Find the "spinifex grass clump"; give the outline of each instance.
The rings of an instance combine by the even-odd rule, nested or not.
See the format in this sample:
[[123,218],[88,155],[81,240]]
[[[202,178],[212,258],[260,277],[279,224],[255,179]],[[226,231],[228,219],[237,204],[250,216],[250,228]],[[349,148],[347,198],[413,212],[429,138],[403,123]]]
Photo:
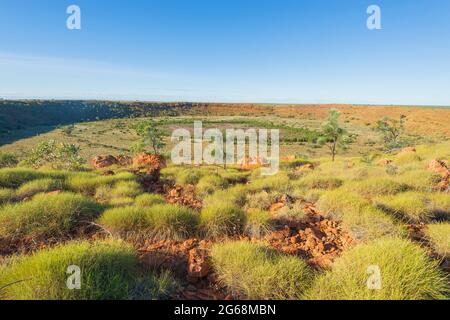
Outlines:
[[0,169],[0,188],[11,188],[11,189],[20,187],[21,185],[25,183],[33,180],[42,178],[46,178],[48,176],[43,172],[29,169],[15,168]]
[[438,223],[434,224],[428,224],[424,232],[427,238],[434,249],[438,254],[444,257],[450,258],[450,223]]
[[300,299],[305,291],[310,285],[314,275],[304,261],[296,257],[283,255],[273,250],[263,246],[247,242],[228,242],[221,244],[217,244],[212,247],[211,254],[212,262],[219,280],[237,297],[248,299]]
[[1,188],[0,189],[0,206],[7,203],[14,201],[15,197],[15,191],[11,189]]
[[380,210],[372,206],[369,201],[355,193],[348,192],[344,190],[335,190],[333,191],[327,191],[321,194],[317,204],[318,208],[328,217],[341,222],[343,227],[356,239],[362,241],[377,239],[384,236],[402,236],[404,232],[401,226],[397,225],[392,217]]
[[218,202],[213,205],[203,208],[200,215],[200,227],[205,234],[209,237],[214,237],[229,236],[242,233],[245,223],[246,218],[244,212],[238,207],[232,204],[229,204],[225,202],[221,203]]
[[[130,292],[134,287],[137,276],[137,259],[132,248],[124,243],[115,241],[91,243],[87,242],[76,242],[40,251],[29,256],[14,257],[8,262],[0,267],[0,287],[7,286],[2,292],[2,298],[16,300],[91,300],[128,299]],[[78,266],[81,272],[80,277],[81,286],[80,290],[69,290],[67,286],[68,277],[71,276],[67,272],[69,266]]]
[[183,239],[195,233],[198,222],[198,218],[197,214],[188,208],[175,205],[161,204],[145,208],[132,206],[130,207],[117,208],[106,210],[97,222],[110,232],[125,236],[130,236],[134,235],[145,234],[149,237],[155,237],[163,239]]
[[39,179],[28,182],[24,184],[17,190],[16,194],[18,198],[22,199],[31,197],[39,193],[45,192],[49,192],[58,190],[62,190],[64,187],[64,181],[62,180],[51,179],[45,178],[47,179]]
[[269,233],[273,228],[273,222],[271,214],[267,211],[262,210],[258,209],[249,209],[246,215],[245,233],[252,237],[258,238],[263,236]]
[[[331,300],[409,300],[432,299],[445,299],[449,293],[448,280],[439,268],[436,262],[431,261],[426,252],[417,245],[407,240],[390,238],[384,238],[368,244],[361,244],[346,252],[336,260],[331,270],[317,279],[307,295],[308,299]],[[372,280],[371,275],[378,278]]]
[[26,202],[14,204],[8,204],[0,209],[0,237],[11,238],[20,238],[57,237],[67,235],[81,225],[86,224],[94,220],[97,215],[101,212],[102,208],[99,204],[84,196],[70,193],[63,193],[57,195],[49,196],[42,194],[37,195],[31,200]]
[[398,182],[393,179],[389,178],[372,178],[361,181],[353,182],[349,182],[344,185],[344,189],[355,192],[367,198],[372,198],[378,196],[390,195],[394,195],[401,192],[407,191],[409,187],[406,184]]
[[146,214],[151,225],[153,234],[158,238],[173,239],[177,240],[186,238],[195,233],[198,222],[198,214],[188,208],[177,205],[156,205],[149,208]]
[[144,208],[145,207],[150,207],[157,204],[164,204],[165,200],[163,196],[155,194],[146,193],[136,197],[135,202],[135,206],[138,207]]
[[115,184],[111,191],[111,196],[114,198],[123,198],[125,197],[134,198],[140,194],[142,193],[141,187],[139,183],[135,181],[131,180],[132,181],[120,181]]
[[96,189],[102,186],[113,186],[115,183],[122,182],[136,181],[136,176],[131,173],[124,172],[116,175],[108,176],[99,176],[95,174],[91,173],[71,173],[67,180],[67,185],[69,189],[75,192],[79,192],[88,195],[93,195],[96,193]]
[[447,220],[450,216],[450,197],[445,194],[422,193],[418,192],[406,192],[393,196],[379,197],[374,200],[377,206],[403,220],[414,223],[423,222],[427,222],[431,220]]
[[198,194],[205,196],[213,193],[217,190],[223,189],[227,184],[225,180],[220,176],[216,174],[212,174],[210,175],[204,176],[201,178],[196,186],[196,190]]

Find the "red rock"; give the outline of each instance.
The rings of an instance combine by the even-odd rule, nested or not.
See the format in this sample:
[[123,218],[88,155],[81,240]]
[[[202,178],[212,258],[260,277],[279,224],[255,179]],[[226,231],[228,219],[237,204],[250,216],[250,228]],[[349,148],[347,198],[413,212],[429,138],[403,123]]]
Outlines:
[[188,276],[192,278],[202,278],[206,277],[210,273],[211,269],[209,262],[207,260],[207,254],[206,250],[198,249],[193,249],[189,251],[188,266]]
[[91,165],[96,169],[106,168],[107,167],[118,164],[118,160],[114,156],[110,155],[101,155],[94,157],[91,161]]

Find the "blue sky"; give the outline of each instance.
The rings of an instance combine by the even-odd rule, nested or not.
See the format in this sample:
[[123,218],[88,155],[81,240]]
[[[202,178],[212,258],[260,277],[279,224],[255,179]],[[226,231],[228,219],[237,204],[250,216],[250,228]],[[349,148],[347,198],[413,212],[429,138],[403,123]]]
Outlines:
[[[0,8],[0,98],[70,98],[136,100],[251,102],[305,103],[344,103],[450,105],[450,1],[446,0],[214,0],[70,0],[1,0]],[[366,8],[372,4],[380,5],[382,12],[382,30],[369,31],[366,27]],[[73,3],[81,7],[82,30],[66,29],[66,8]]]

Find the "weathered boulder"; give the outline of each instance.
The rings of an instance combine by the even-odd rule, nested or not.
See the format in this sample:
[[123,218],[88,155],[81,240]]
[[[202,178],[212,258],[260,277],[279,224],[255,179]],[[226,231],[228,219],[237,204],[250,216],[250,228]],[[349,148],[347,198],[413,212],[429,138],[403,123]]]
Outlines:
[[119,163],[116,157],[115,157],[111,155],[100,155],[95,157],[91,160],[91,164],[95,169],[99,169],[108,167],[113,165],[117,165]]

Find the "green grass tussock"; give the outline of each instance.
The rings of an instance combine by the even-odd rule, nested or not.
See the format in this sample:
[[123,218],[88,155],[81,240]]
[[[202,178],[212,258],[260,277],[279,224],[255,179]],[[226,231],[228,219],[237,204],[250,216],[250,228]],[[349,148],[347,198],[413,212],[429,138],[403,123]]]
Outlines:
[[213,193],[217,190],[221,190],[227,186],[227,184],[226,180],[219,175],[215,174],[210,174],[212,175],[203,176],[198,182],[196,186],[196,189],[197,193],[203,196],[208,195]]
[[39,179],[35,180],[25,183],[17,190],[16,195],[17,197],[22,199],[31,197],[39,193],[48,192],[59,190],[63,190],[65,186],[64,185],[64,181],[46,178],[44,179]]
[[362,181],[352,182],[347,182],[344,186],[345,189],[350,191],[355,192],[367,198],[372,198],[378,196],[390,195],[394,195],[398,193],[403,192],[408,190],[408,185],[398,182],[393,179],[389,178],[371,178]]
[[200,227],[208,237],[214,237],[229,236],[241,233],[245,224],[245,213],[238,207],[231,204],[223,203],[217,203],[217,204],[203,208],[200,215]]
[[296,257],[283,255],[263,246],[247,242],[228,242],[214,245],[211,250],[211,257],[214,268],[219,279],[235,296],[247,299],[300,299],[305,291],[311,284],[313,277],[313,273],[309,268],[304,261]]
[[[122,242],[112,241],[91,243],[85,242],[76,242],[40,251],[29,256],[22,256],[14,258],[6,264],[0,267],[0,287],[16,282],[3,290],[3,298],[17,300],[93,300],[128,299],[130,292],[134,287],[134,283],[137,276],[137,259],[132,247]],[[67,273],[68,266],[77,265],[81,271],[81,290],[68,290],[67,285],[67,279],[71,275]]]
[[436,223],[427,225],[425,230],[425,234],[428,240],[431,244],[436,252],[440,255],[449,259],[450,255],[450,223]]
[[111,196],[114,198],[120,198],[127,197],[134,198],[139,195],[143,192],[139,183],[135,181],[118,181],[114,186],[111,191]]
[[98,220],[98,223],[110,232],[124,236],[130,236],[134,235],[145,234],[150,237],[155,237],[163,239],[175,239],[177,240],[186,238],[195,233],[198,225],[198,215],[188,208],[175,205],[159,204],[144,208],[131,206],[106,210]]
[[9,203],[14,201],[16,196],[15,191],[11,189],[1,188],[0,189],[0,206],[4,204]]
[[[368,244],[361,244],[349,250],[336,260],[331,270],[317,279],[306,295],[309,299],[320,300],[410,300],[433,299],[445,299],[449,294],[448,280],[436,263],[430,260],[425,251],[408,240],[384,238]],[[371,275],[369,271],[371,266],[380,271],[381,279],[381,289],[369,289],[368,284]]]
[[248,236],[259,238],[269,233],[273,230],[273,222],[271,214],[267,211],[265,211],[258,209],[253,209],[248,211],[246,217],[245,232]]
[[135,206],[141,208],[150,207],[154,205],[160,204],[164,204],[166,202],[163,196],[156,194],[145,193],[136,197],[135,202]]
[[406,192],[393,196],[388,196],[375,198],[374,202],[376,206],[402,220],[414,223],[423,222],[427,222],[448,217],[450,210],[450,201],[448,195],[444,195],[415,192]]
[[50,196],[43,194],[38,194],[31,200],[26,202],[6,205],[0,209],[0,237],[10,238],[15,237],[37,238],[40,237],[53,237],[64,236],[75,230],[77,226],[93,220],[102,210],[102,206],[84,196],[70,193],[64,193],[56,195]]

